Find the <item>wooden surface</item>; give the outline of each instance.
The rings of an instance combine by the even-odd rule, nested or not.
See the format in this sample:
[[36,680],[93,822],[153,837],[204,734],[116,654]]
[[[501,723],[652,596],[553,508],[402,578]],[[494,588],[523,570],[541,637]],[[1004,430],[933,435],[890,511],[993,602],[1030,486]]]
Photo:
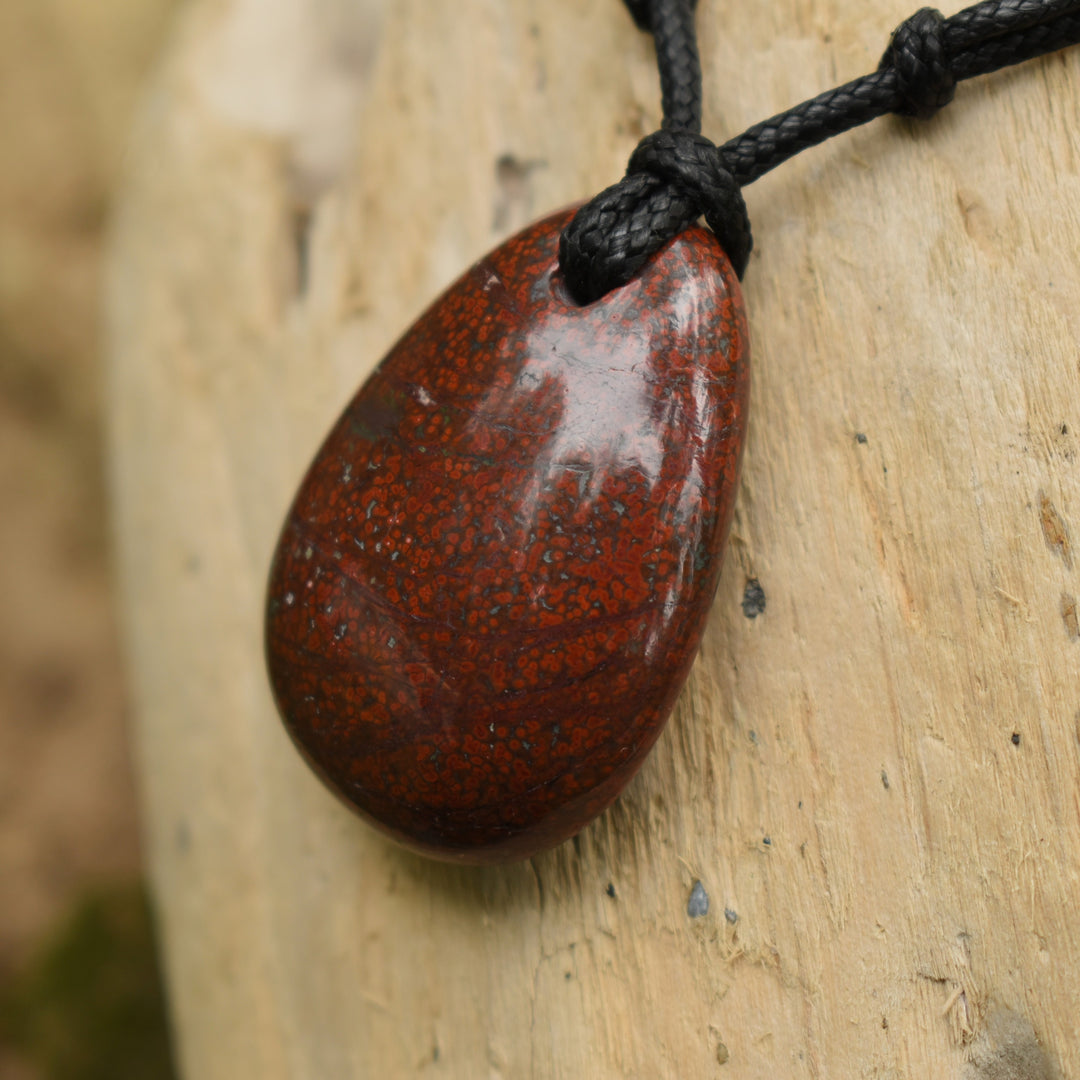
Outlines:
[[[636,139],[659,121],[652,48],[615,0],[406,0],[347,4],[330,0],[205,0],[191,4],[146,106],[117,222],[112,275],[111,461],[145,818],[185,1075],[191,1078],[606,1077],[1072,1077],[1080,1075],[1080,685],[1076,596],[1080,593],[1080,269],[1080,50],[960,87],[955,104],[926,126],[888,118],[810,152],[747,190],[758,245],[745,282],[755,362],[751,430],[733,536],[702,654],[667,732],[624,798],[575,842],[520,866],[486,870],[450,869],[398,851],[344,811],[300,762],[274,716],[261,658],[262,592],[270,551],[293,488],[332,417],[410,319],[473,259],[526,221],[613,181]],[[871,69],[907,7],[892,0],[776,0],[768,5],[701,0],[707,133],[719,139],[822,89]],[[759,579],[768,607],[750,620],[740,604],[749,578]],[[708,914],[687,914],[696,880],[708,895]]]

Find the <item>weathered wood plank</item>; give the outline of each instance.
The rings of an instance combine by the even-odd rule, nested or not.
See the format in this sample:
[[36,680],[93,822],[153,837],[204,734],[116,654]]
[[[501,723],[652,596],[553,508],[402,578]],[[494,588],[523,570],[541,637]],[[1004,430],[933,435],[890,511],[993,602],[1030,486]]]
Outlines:
[[[137,136],[113,257],[112,463],[147,827],[185,1069],[190,1077],[291,1077],[960,1076],[966,1060],[988,1078],[995,1044],[1029,1023],[1065,1076],[1080,1071],[1075,1019],[1080,998],[1080,701],[1076,623],[1080,342],[1080,55],[1058,56],[960,88],[955,105],[926,126],[886,119],[807,154],[747,190],[758,245],[745,284],[756,357],[751,433],[733,538],[702,655],[667,733],[627,795],[573,844],[514,868],[468,871],[431,864],[392,848],[336,804],[299,761],[275,719],[261,663],[261,593],[272,544],[293,487],[329,421],[406,323],[472,259],[531,218],[609,183],[659,109],[650,47],[614,0],[401,0],[345,26],[350,8],[323,0],[206,0],[193,6],[163,70]],[[873,66],[905,8],[881,0],[739,4],[701,0],[707,133],[718,138]],[[749,577],[760,581],[768,606],[752,620],[740,608]],[[709,914],[690,919],[686,902],[697,879],[710,897]],[[297,225],[310,210],[304,273],[298,267]],[[278,37],[251,38],[255,7]]]

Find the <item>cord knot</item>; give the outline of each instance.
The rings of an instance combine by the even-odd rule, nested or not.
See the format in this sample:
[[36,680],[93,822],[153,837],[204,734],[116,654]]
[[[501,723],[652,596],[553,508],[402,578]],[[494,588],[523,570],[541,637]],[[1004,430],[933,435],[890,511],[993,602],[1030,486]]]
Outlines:
[[945,39],[945,20],[941,12],[931,8],[922,8],[907,19],[895,30],[879,65],[879,70],[892,67],[897,77],[897,92],[901,103],[894,111],[901,115],[927,119],[953,99],[956,83]]
[[574,297],[583,303],[592,302],[619,285],[625,284],[653,253],[704,214],[707,224],[713,230],[739,278],[744,274],[752,246],[750,222],[740,187],[725,164],[718,148],[706,138],[688,130],[664,129],[646,136],[631,155],[625,179],[605,190],[579,210],[560,238],[560,263],[564,278]]

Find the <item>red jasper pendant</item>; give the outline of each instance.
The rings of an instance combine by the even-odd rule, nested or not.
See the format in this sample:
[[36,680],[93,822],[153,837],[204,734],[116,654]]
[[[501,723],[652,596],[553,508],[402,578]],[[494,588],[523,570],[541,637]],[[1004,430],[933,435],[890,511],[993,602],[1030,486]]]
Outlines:
[[564,211],[521,232],[467,272],[404,336],[353,399],[314,460],[287,518],[271,570],[267,616],[267,662],[279,709],[297,746],[332,789],[385,833],[432,856],[466,863],[521,859],[572,836],[612,801],[641,764],[667,719],[694,659],[717,583],[744,441],[749,380],[747,329],[738,281],[712,233],[694,227],[666,246],[631,282],[585,308],[568,298],[557,270],[558,237],[571,214]]

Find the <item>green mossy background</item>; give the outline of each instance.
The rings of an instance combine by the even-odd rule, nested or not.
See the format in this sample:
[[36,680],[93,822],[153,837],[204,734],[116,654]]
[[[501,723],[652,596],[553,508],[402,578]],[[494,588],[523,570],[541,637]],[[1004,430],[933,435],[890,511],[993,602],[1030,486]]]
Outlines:
[[101,326],[102,254],[107,241],[112,196],[122,175],[127,135],[146,78],[179,0],[0,0],[0,1036],[0,1080],[75,1080],[171,1077],[167,1038],[149,909],[142,889],[136,813],[125,722],[126,702],[110,583],[108,519],[102,461]]
[[0,999],[0,1034],[46,1080],[167,1080],[174,1075],[170,1055],[165,1003],[158,964],[149,901],[139,885],[93,890],[78,901],[74,910],[44,943]]

